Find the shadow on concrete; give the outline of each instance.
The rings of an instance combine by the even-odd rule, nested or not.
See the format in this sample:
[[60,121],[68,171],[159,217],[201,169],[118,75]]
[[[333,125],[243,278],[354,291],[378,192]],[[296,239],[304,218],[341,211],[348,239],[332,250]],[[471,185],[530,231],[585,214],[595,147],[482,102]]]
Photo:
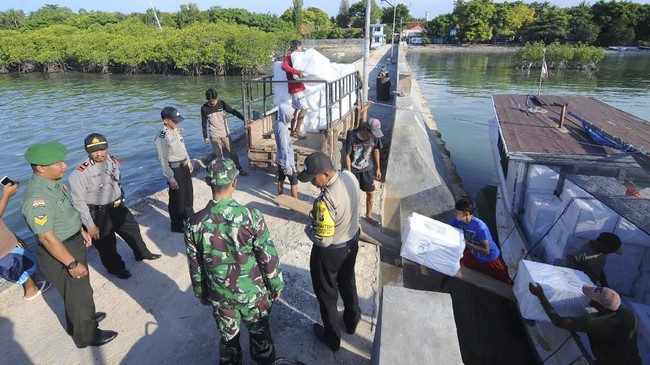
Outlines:
[[0,316],[0,336],[4,339],[10,339],[10,341],[2,343],[3,352],[2,357],[5,359],[11,359],[16,364],[32,364],[31,360],[21,345],[14,340],[13,329],[14,325],[12,321],[5,317]]

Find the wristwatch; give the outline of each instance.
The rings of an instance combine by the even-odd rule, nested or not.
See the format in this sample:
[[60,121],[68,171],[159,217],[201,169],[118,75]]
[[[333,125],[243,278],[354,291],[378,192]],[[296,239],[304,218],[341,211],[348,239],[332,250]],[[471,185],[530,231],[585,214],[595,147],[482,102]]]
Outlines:
[[75,259],[75,260],[71,262],[71,263],[64,267],[68,270],[71,270],[76,268],[79,262],[79,261]]

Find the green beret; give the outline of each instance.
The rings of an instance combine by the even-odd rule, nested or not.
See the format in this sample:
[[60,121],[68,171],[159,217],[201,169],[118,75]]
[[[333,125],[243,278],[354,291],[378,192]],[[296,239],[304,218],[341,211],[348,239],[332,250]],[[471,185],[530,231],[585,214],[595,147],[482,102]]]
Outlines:
[[51,142],[32,144],[27,150],[24,155],[25,159],[33,165],[48,166],[62,161],[66,155],[67,151],[66,147],[59,142],[55,141],[49,141]]
[[232,159],[216,159],[212,161],[207,167],[207,178],[209,184],[214,186],[221,185],[227,185],[231,183],[239,174],[239,173]]

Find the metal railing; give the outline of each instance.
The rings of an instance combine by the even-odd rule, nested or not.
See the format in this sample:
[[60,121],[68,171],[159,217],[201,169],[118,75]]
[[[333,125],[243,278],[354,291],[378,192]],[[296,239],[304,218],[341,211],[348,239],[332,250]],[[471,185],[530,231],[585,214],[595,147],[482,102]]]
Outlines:
[[[268,114],[274,107],[272,98],[274,94],[273,90],[274,84],[284,84],[301,82],[311,84],[324,84],[326,108],[326,130],[331,129],[337,122],[342,120],[347,114],[353,111],[355,106],[361,99],[361,90],[362,86],[360,72],[356,71],[332,81],[320,80],[273,80],[273,75],[267,75],[242,81],[242,103],[245,116],[252,119],[258,119]],[[338,115],[333,115],[332,110],[335,105],[338,106]],[[347,102],[347,111],[343,113],[344,102]],[[356,94],[356,100],[353,101],[352,94]],[[257,109],[260,108],[261,112]]]

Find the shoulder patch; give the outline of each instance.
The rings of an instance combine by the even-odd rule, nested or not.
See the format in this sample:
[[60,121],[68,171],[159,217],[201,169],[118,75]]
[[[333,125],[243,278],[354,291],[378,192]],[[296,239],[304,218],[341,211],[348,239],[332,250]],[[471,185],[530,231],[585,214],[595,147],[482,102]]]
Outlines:
[[32,207],[34,208],[45,207],[45,200],[41,199],[34,199],[32,203]]
[[166,132],[165,130],[162,130],[159,135],[158,137],[161,138],[165,138]]
[[83,171],[90,165],[88,161],[84,161],[84,162],[80,164],[77,168],[77,170],[82,171]]
[[34,219],[34,223],[38,225],[42,226],[46,223],[48,219],[48,215],[44,215],[35,216]]

